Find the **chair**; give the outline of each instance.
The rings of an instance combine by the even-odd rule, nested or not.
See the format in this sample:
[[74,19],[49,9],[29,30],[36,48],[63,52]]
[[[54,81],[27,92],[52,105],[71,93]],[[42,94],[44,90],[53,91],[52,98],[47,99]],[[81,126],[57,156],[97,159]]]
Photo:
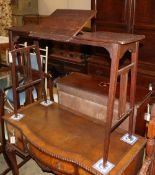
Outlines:
[[[13,100],[15,108],[18,106],[17,103],[17,99],[19,100],[18,102],[20,106],[20,102],[21,100],[20,98],[20,94],[24,94],[25,98],[25,102],[24,105],[27,104],[31,103],[35,100],[36,100],[40,99],[43,94],[45,100],[47,100],[46,89],[47,87],[44,86],[46,82],[43,82],[49,78],[50,85],[48,85],[52,88],[51,78],[50,76],[42,70],[42,64],[43,60],[42,57],[44,57],[40,54],[40,50],[38,46],[34,45],[33,46],[29,46],[17,49],[14,50],[10,52],[10,57],[9,55],[12,70],[13,80],[13,89],[12,87],[13,92]],[[15,90],[14,87],[15,79],[14,81],[15,76],[18,77],[18,74],[22,74],[23,78],[23,81],[18,83],[17,81],[17,85],[21,88]],[[53,99],[51,91],[51,89],[50,88],[50,99]],[[27,88],[29,82],[32,87],[31,88]],[[16,94],[15,91],[17,91],[19,92],[17,96],[14,96]],[[18,64],[16,64],[16,59],[18,59]],[[47,72],[47,66],[46,68],[46,72]],[[37,83],[37,87],[36,85]],[[40,90],[41,88],[41,92]],[[19,99],[18,97],[19,95]]]
[[[44,48],[39,48],[40,52],[40,54],[42,69],[43,69],[45,74],[47,74],[48,68],[47,70],[48,58],[48,48],[47,46]],[[8,90],[7,90],[6,94],[6,98],[7,104],[10,106],[8,107],[5,106],[5,108],[8,112],[12,112],[14,108],[13,104],[12,106],[13,99],[12,88]],[[30,55],[30,58],[32,67],[34,70],[38,70],[38,66],[37,61],[36,54],[33,50],[32,48]],[[25,93],[24,91],[20,93],[19,92],[20,106],[24,106],[25,102]],[[35,89],[33,89],[33,98],[34,100],[37,99],[37,93]],[[19,49],[20,48],[23,47],[27,47],[27,42],[22,43],[24,44],[18,44]],[[45,88],[47,94],[47,78],[45,78]],[[19,62],[18,58],[16,58],[16,59],[16,63],[18,66]]]
[[151,111],[151,119],[148,124],[147,141],[146,148],[146,152],[144,162],[140,171],[139,175],[154,175],[155,173],[155,104],[154,104]]
[[[9,60],[11,68],[12,76],[12,90],[13,94],[14,114],[15,118],[18,118],[19,114],[17,113],[17,109],[20,108],[20,103],[19,94],[23,92],[25,93],[25,104],[29,104],[34,102],[33,95],[33,91],[35,87],[37,94],[37,99],[35,100],[39,100],[44,99],[45,104],[46,104],[50,101],[47,98],[45,87],[45,78],[47,77],[49,81],[49,86],[47,86],[51,89],[48,91],[52,92],[52,88],[51,76],[44,73],[42,69],[41,63],[41,59],[39,47],[35,45],[31,45],[33,46],[29,46],[12,50],[9,54]],[[34,69],[32,64],[31,63],[31,56],[32,50],[36,57],[36,63],[38,67],[37,71]],[[27,153],[23,153],[22,154],[20,150],[15,152],[17,153],[16,154],[23,158],[26,162],[30,158],[28,154]],[[19,80],[18,82],[19,73],[23,78],[23,80],[21,84]],[[50,99],[53,100],[53,98],[52,93],[51,93],[50,94]],[[16,64],[16,60],[18,57],[18,64]]]
[[[2,89],[0,87],[0,154],[3,154],[3,158],[4,157],[6,162],[8,166],[8,168],[4,170],[1,174],[2,175],[3,175],[10,171],[11,169],[10,161],[9,160],[6,154],[5,149],[6,140],[5,140],[4,125],[4,119],[3,121],[2,117],[4,114],[4,93]],[[9,68],[2,68],[1,67],[0,72],[3,72],[8,71]]]
[[[48,70],[48,47],[47,46],[44,48],[39,48],[40,52],[41,61],[42,67],[45,73],[47,74]],[[30,53],[32,67],[36,70],[38,70],[38,67],[36,61],[36,54],[32,52],[31,55]],[[45,80],[45,88],[47,94],[47,77]]]

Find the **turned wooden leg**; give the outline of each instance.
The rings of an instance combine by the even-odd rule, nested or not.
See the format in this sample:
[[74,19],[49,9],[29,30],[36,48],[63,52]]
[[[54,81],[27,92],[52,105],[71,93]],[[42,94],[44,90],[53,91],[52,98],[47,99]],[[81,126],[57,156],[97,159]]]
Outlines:
[[13,175],[19,175],[19,170],[18,169],[16,157],[15,150],[13,146],[13,145],[8,142],[7,142],[6,146],[5,150],[6,148],[6,153],[9,159],[11,164],[12,170]]

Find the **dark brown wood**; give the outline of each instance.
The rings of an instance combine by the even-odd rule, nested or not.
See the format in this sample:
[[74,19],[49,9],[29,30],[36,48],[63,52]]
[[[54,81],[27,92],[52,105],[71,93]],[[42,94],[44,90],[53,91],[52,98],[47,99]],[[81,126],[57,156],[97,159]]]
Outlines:
[[[108,158],[110,139],[111,132],[117,128],[118,124],[112,127],[113,112],[114,106],[114,101],[116,92],[116,88],[119,70],[119,63],[124,54],[128,51],[132,52],[131,53],[131,59],[130,63],[133,64],[133,69],[131,65],[131,72],[132,76],[131,76],[130,106],[131,107],[130,118],[129,133],[131,137],[133,130],[133,118],[135,90],[136,80],[137,62],[138,48],[139,42],[146,37],[143,35],[138,35],[126,34],[107,32],[79,32],[80,30],[74,30],[76,26],[80,26],[80,29],[84,26],[83,23],[86,19],[82,22],[77,20],[78,21],[75,26],[73,25],[68,31],[68,27],[63,33],[62,30],[55,31],[60,25],[60,21],[62,21],[62,16],[65,15],[65,12],[68,14],[68,11],[63,11],[57,11],[47,19],[45,21],[42,25],[45,24],[51,19],[53,20],[55,24],[51,30],[54,33],[49,33],[50,29],[48,30],[42,27],[38,28],[31,26],[26,26],[22,28],[11,28],[9,29],[12,34],[11,42],[13,42],[15,37],[19,36],[21,34],[27,35],[27,37],[32,37],[36,38],[39,37],[43,39],[55,40],[60,41],[70,42],[70,43],[87,45],[101,47],[106,49],[109,54],[111,59],[111,63],[110,82],[109,89],[108,102],[106,114],[106,124],[104,134],[104,140],[103,157],[104,163],[103,161],[104,166],[106,165]],[[55,19],[57,19],[57,13],[61,20],[55,23]],[[77,11],[69,11],[74,14],[77,14]],[[89,19],[93,17],[91,12],[89,16]],[[124,119],[129,115],[125,114]],[[87,11],[86,16],[88,15]],[[94,11],[93,14],[94,16]]]
[[[135,103],[135,97],[136,87],[135,89],[136,85],[137,71],[138,54],[139,43],[137,41],[135,48],[136,46],[135,51],[136,52],[132,52],[131,57],[131,61],[134,65],[132,69],[131,70],[131,80],[130,95],[131,93],[130,98],[130,106],[131,108],[134,109]],[[133,112],[130,113],[129,120],[129,134],[132,135],[133,129],[133,116],[134,110],[131,111]]]
[[[155,81],[154,77],[155,73],[154,69],[155,63],[154,57],[155,57],[154,47],[155,43],[155,31],[154,33],[155,25],[154,15],[155,7],[155,2],[150,0],[146,1],[136,0],[119,0],[116,2],[112,1],[112,0],[92,0],[92,9],[96,9],[97,10],[96,21],[96,30],[99,31],[104,31],[119,32],[126,33],[145,34],[146,38],[145,40],[140,43],[139,57],[138,66],[138,79],[137,83],[142,85],[148,88],[148,84]],[[95,5],[95,1],[96,1],[96,7]]]
[[[47,17],[40,17],[39,15],[39,21],[38,25],[34,25],[28,24],[26,26],[18,27],[14,27],[9,29],[10,46],[10,50],[14,48],[14,42],[16,42],[19,38],[24,37],[25,40],[31,39],[31,41],[35,39],[36,40],[43,39],[69,42],[69,40],[80,32],[85,27],[89,20],[90,20],[95,16],[96,12],[92,10],[93,11],[87,10],[56,10],[54,13]],[[61,67],[61,71],[65,73],[71,72],[72,71],[76,71],[83,72],[87,73],[87,65],[85,61],[85,59],[81,58],[82,53],[81,55],[80,50],[78,54],[77,52],[77,57],[73,58],[71,55],[76,54],[70,52],[69,54],[64,56],[59,54],[55,55],[55,53],[51,53],[49,57],[49,62],[51,62],[52,63],[48,65],[53,65],[57,67],[57,68],[59,72],[59,67]],[[52,22],[52,25],[48,25]],[[50,49],[51,47],[51,43],[49,47]],[[67,23],[65,22],[68,21]],[[62,27],[63,24],[63,29]]]
[[[16,116],[17,114],[17,110],[20,106],[19,99],[19,92],[23,91],[24,89],[25,93],[25,98],[26,104],[32,103],[34,100],[32,94],[33,88],[36,86],[38,90],[37,93],[37,99],[44,98],[45,102],[47,100],[47,96],[45,91],[44,80],[44,74],[42,70],[41,63],[39,48],[40,47],[36,45],[32,45],[34,46],[31,46],[15,49],[10,52],[12,59],[12,61],[10,61],[11,65],[12,77],[13,90],[13,94],[14,112]],[[36,54],[36,62],[38,66],[38,70],[34,70],[31,64],[30,52],[31,54],[32,52]],[[17,79],[19,71],[23,78],[23,83],[20,83]],[[18,60],[18,65],[17,63]]]
[[154,175],[155,173],[155,105],[153,105],[151,113],[151,119],[148,124],[147,142],[146,149],[146,153],[144,162],[140,172],[139,175]]
[[[118,126],[117,124],[112,128],[113,111],[114,105],[114,100],[116,91],[116,87],[118,75],[119,62],[122,57],[126,51],[130,50],[132,53],[131,64],[135,65],[134,66],[131,70],[132,73],[131,80],[130,105],[131,109],[130,117],[129,134],[132,135],[133,129],[133,119],[134,101],[135,91],[136,77],[137,57],[138,47],[137,47],[140,40],[144,39],[144,36],[127,34],[116,33],[100,32],[95,32],[91,33],[83,33],[79,35],[74,37],[70,42],[78,44],[84,44],[88,45],[104,47],[109,52],[111,60],[112,60],[111,67],[110,81],[109,92],[109,97],[107,109],[106,125],[106,129],[104,135],[104,149],[103,153],[104,165],[105,166],[107,162],[109,149],[110,139],[110,133]],[[124,116],[125,120],[126,116]]]
[[[2,117],[4,114],[4,90],[0,88],[0,143],[1,141],[0,150],[0,154],[3,154],[5,160],[8,166],[8,167],[3,173],[2,171],[2,175],[4,175],[11,170],[10,166],[11,167],[10,161],[6,153],[5,148],[6,142],[5,138],[4,125],[4,121]],[[2,68],[1,67],[0,72],[3,72],[5,76],[5,72],[6,73],[8,73],[9,69],[8,67],[3,67],[5,68]]]
[[120,103],[119,101],[118,113],[118,117],[120,118],[122,114],[123,115],[125,113],[126,107],[127,93],[128,78],[128,71],[130,70],[125,70],[125,73],[124,70],[122,74],[121,74],[120,89],[120,95],[119,99]]
[[81,35],[79,35],[72,40],[73,43],[77,43],[78,44],[80,43],[89,45],[98,46],[106,48],[109,52],[111,60],[110,84],[109,89],[109,98],[108,102],[107,109],[106,127],[107,129],[105,133],[106,136],[104,138],[105,140],[103,156],[104,160],[104,165],[106,164],[108,156],[108,146],[110,142],[110,136],[112,121],[113,115],[114,101],[116,89],[118,71],[119,63],[119,61],[127,50],[129,50],[132,52],[131,63],[133,63],[135,67],[131,69],[131,75],[132,73],[131,79],[130,104],[131,110],[129,121],[130,119],[129,128],[129,134],[132,135],[133,129],[133,121],[134,103],[135,93],[136,79],[137,63],[138,45],[138,41],[145,37],[144,36],[126,35],[127,34],[104,32],[93,32],[91,33],[84,33]]
[[[132,6],[133,4],[133,0],[122,0],[124,1],[119,0],[116,2],[115,2],[111,0],[96,0],[96,7],[95,5],[94,0],[92,0],[92,9],[96,9],[97,10],[96,21],[96,30],[102,30],[106,31],[110,29],[110,31],[117,32],[126,32],[132,30],[130,29],[131,27],[132,22],[131,19],[131,15],[133,12]],[[115,9],[117,10],[112,10]],[[107,8],[104,8],[105,7]]]
[[[36,100],[42,99],[47,100],[46,92],[45,91],[44,79],[46,76],[49,80],[49,89],[50,99],[53,100],[53,93],[52,95],[53,86],[51,82],[51,76],[47,75],[44,74],[42,70],[41,64],[41,60],[40,56],[39,47],[38,45],[35,45],[31,46],[15,49],[10,52],[10,60],[12,75],[12,82],[13,96],[14,114],[17,115],[18,113],[18,108],[20,108],[21,107],[19,101],[19,96],[18,92],[25,91],[25,102],[24,106],[35,101],[34,100],[32,94],[33,88],[36,87],[37,94],[37,98]],[[26,153],[23,155],[19,150],[15,150],[13,146],[8,142],[8,143],[6,147],[7,153],[8,158],[9,157],[9,164],[12,168],[13,173],[16,175],[18,174],[18,168],[28,161],[31,157]],[[34,70],[32,67],[30,59],[30,53],[33,53],[32,52],[36,54],[36,62],[38,65],[38,70]],[[15,157],[16,154],[23,158],[23,161],[18,165],[17,165]],[[19,75],[18,77],[19,72],[22,78],[22,82],[18,80]],[[4,136],[4,127],[2,128],[3,134],[3,138]],[[5,146],[3,143],[3,147]]]
[[[63,41],[67,41],[71,40],[74,35],[75,37],[93,16],[94,18],[95,12],[96,11],[84,10],[66,10],[60,9],[62,10],[57,10],[49,16],[43,20],[43,22],[38,25],[29,25],[18,27],[13,27],[8,30],[10,30],[16,32],[20,32],[29,36],[30,37],[43,38],[49,40]],[[52,20],[52,25],[49,26],[49,24]],[[73,18],[74,20],[74,21],[72,20]],[[67,20],[67,24],[66,22]],[[63,25],[63,29],[62,27]]]
[[[5,133],[4,125],[4,121],[2,117],[4,114],[4,107],[5,91],[6,89],[11,88],[12,84],[11,78],[11,74],[10,67],[2,67],[0,70],[1,76],[7,76],[6,81],[8,82],[5,84],[6,83],[2,84],[1,83],[0,92],[0,140],[1,144],[0,149],[0,153],[2,153],[6,162],[8,166],[8,168],[6,168],[2,173],[1,171],[1,175],[5,175],[6,174],[10,171],[12,170],[12,166],[9,157],[8,159],[8,154],[7,156],[5,148],[6,144]],[[27,158],[21,161],[18,165],[18,167],[20,167],[30,159],[30,157],[27,157]],[[22,155],[18,155],[22,158],[24,158],[20,156]]]
[[50,67],[54,66],[57,71],[61,73],[59,74],[64,74],[72,72],[80,72],[87,73],[87,57],[88,57],[85,53],[86,48],[82,48],[85,46],[78,45],[74,46],[70,43],[60,43],[62,42],[57,43],[55,42],[51,50],[51,52],[49,56],[49,63],[48,61],[49,67]]

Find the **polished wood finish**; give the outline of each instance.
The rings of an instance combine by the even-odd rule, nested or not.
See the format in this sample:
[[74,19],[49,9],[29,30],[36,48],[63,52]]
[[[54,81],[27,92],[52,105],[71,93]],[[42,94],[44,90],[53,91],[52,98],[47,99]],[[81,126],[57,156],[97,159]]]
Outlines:
[[[55,55],[54,51],[54,47],[51,49],[53,41],[55,41],[55,40],[60,42],[65,41],[65,46],[67,45],[66,43],[70,42],[70,40],[82,30],[88,22],[92,18],[94,17],[96,13],[95,11],[85,10],[56,10],[54,13],[49,16],[44,17],[40,17],[40,16],[35,18],[39,18],[38,25],[30,24],[30,23],[22,27],[14,27],[9,29],[10,41],[10,48],[13,49],[14,47],[14,42],[17,42],[18,39],[22,38],[26,40],[26,41],[31,40],[39,40],[41,44],[42,41],[47,43],[47,39],[49,46],[50,50],[49,55],[49,67],[53,66],[57,68],[57,71],[61,70],[61,75],[63,72],[67,73],[71,71],[87,72],[87,65],[85,61],[86,60],[81,59],[81,55],[80,51],[76,54],[79,55],[75,58],[74,58],[70,56],[69,55],[73,55],[75,53],[68,53],[68,55],[64,55],[64,56],[57,54]],[[49,26],[49,25],[52,21],[52,25]],[[28,18],[30,17],[26,17],[24,18]],[[63,24],[63,29],[62,27]]]
[[144,162],[140,172],[139,175],[154,175],[155,173],[155,106],[154,103],[151,111],[151,119],[148,124],[147,142],[146,149],[146,153]]
[[[57,10],[49,16],[43,20],[43,22],[38,25],[29,25],[18,27],[13,27],[9,29],[10,31],[14,32],[14,35],[17,32],[19,32],[22,37],[22,34],[28,37],[39,38],[45,39],[48,40],[65,41],[69,41],[73,38],[72,37],[76,36],[87,23],[95,14],[95,11],[85,10],[66,10],[61,9]],[[50,24],[52,20],[52,25],[49,26],[49,22]],[[67,24],[66,22],[67,20]],[[63,25],[63,29],[62,27]]]
[[[107,161],[108,153],[108,146],[110,142],[110,134],[112,122],[114,105],[114,101],[115,97],[117,80],[118,76],[121,76],[122,69],[119,69],[119,62],[122,57],[126,51],[130,50],[132,52],[131,55],[131,59],[130,68],[128,69],[128,66],[123,68],[128,70],[128,75],[129,77],[129,69],[131,72],[131,77],[130,98],[130,108],[131,108],[129,120],[129,134],[132,135],[133,129],[133,112],[135,100],[135,92],[137,65],[138,51],[139,41],[145,38],[143,37],[145,36],[126,34],[106,32],[92,32],[90,33],[84,33],[75,37],[71,42],[75,43],[79,44],[80,43],[88,45],[104,47],[109,53],[110,55],[111,61],[110,80],[108,100],[107,106],[106,121],[106,133],[107,137],[105,138],[104,157],[105,162]],[[124,81],[124,85],[126,85]]]
[[[127,77],[131,74],[130,85],[130,111],[123,115],[123,119],[129,116],[129,128],[128,132],[130,137],[133,133],[133,114],[134,110],[136,82],[137,62],[138,55],[139,41],[143,40],[146,37],[143,35],[136,35],[128,34],[101,32],[78,32],[81,31],[74,28],[76,26],[80,26],[80,29],[84,26],[86,19],[88,20],[88,15],[90,20],[94,16],[94,12],[90,11],[90,13],[85,12],[87,17],[83,22],[78,22],[73,26],[73,33],[71,27],[68,31],[64,30],[64,31],[61,30],[56,32],[55,29],[59,27],[61,21],[58,21],[57,25],[54,23],[56,25],[51,31],[55,31],[53,34],[47,33],[49,30],[46,29],[45,26],[48,20],[44,22],[44,28],[37,28],[38,26],[33,27],[31,26],[26,26],[22,28],[9,28],[10,43],[12,47],[15,39],[21,35],[24,35],[28,37],[47,39],[57,41],[69,42],[74,44],[78,44],[94,46],[105,48],[109,54],[111,59],[110,80],[108,99],[106,115],[106,124],[104,129],[103,148],[103,165],[106,165],[108,159],[108,155],[110,147],[110,138],[111,132],[117,128],[118,124],[112,127],[113,112],[114,106],[114,102],[116,91],[116,87],[118,78],[123,76],[120,83],[123,84],[127,87],[127,79],[123,77]],[[123,56],[127,51],[131,51],[131,57],[129,65],[126,66],[120,69],[119,65],[120,61]],[[121,103],[121,109],[120,113],[122,114],[124,110],[124,108],[126,101],[121,101],[120,99]],[[56,11],[56,15],[57,13],[61,16],[65,12],[59,14],[60,11]],[[121,92],[121,97],[127,95],[121,91]],[[55,12],[53,16],[55,20]],[[77,12],[75,11],[73,14]],[[52,142],[54,143],[54,139]],[[67,12],[69,11],[64,11]],[[76,129],[76,125],[75,126]]]
[[[9,147],[14,149],[18,149],[23,152],[27,152],[39,163],[44,170],[51,170],[58,174],[77,174],[81,175],[88,174],[101,174],[96,170],[92,167],[95,162],[102,158],[103,150],[103,134],[105,131],[104,125],[93,122],[83,116],[75,114],[66,109],[62,106],[54,103],[51,106],[45,107],[40,104],[40,102],[36,102],[21,109],[18,111],[26,116],[21,121],[15,121],[10,118],[10,115],[5,116],[4,119],[7,124],[7,128],[9,132],[9,138],[14,130],[16,139],[15,145],[11,144],[10,143]],[[143,149],[145,145],[145,139],[138,137],[138,141],[133,145],[129,145],[121,141],[120,138],[126,133],[122,130],[118,130],[113,132],[110,147],[109,161],[115,164],[115,166],[109,174],[122,174],[127,173],[132,174],[136,174],[141,166],[143,153]],[[18,175],[18,172],[15,173]]]
[[141,34],[145,34],[146,37],[144,41],[141,42],[139,51],[138,72],[138,83],[144,85],[142,86],[148,87],[148,84],[155,81],[154,77],[155,73],[154,71],[155,61],[154,59],[155,55],[154,49],[155,41],[155,31],[154,33],[155,25],[155,17],[154,13],[155,9],[155,2],[151,0],[146,1],[136,0],[119,0],[116,2],[112,0],[92,0],[92,9],[96,9],[97,13],[95,21],[96,25],[96,30],[99,31],[106,31],[117,32],[128,33]]

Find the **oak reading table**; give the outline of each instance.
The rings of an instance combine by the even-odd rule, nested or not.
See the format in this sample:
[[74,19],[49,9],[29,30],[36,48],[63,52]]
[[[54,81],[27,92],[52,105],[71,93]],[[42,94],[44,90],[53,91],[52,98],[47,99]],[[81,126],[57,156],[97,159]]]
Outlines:
[[[76,113],[61,105],[53,103],[52,105],[47,107],[43,106],[38,102],[23,108],[18,111],[26,116],[18,121],[11,119],[9,115],[5,116],[4,119],[6,123],[8,132],[10,137],[15,136],[15,142],[7,144],[7,151],[14,166],[14,174],[18,175],[19,173],[14,154],[14,150],[18,149],[22,152],[27,152],[32,156],[45,171],[51,171],[57,174],[79,174],[83,175],[96,174],[122,174],[137,174],[141,166],[143,154],[143,150],[146,142],[144,138],[133,135],[133,117],[135,97],[136,78],[139,41],[145,38],[143,35],[124,34],[104,32],[96,32],[92,33],[82,33],[65,42],[78,43],[100,47],[104,47],[109,52],[111,60],[111,66],[109,92],[106,117],[106,122],[104,123],[90,120],[88,117]],[[119,119],[117,123],[112,126],[114,103],[117,80],[119,76],[120,79],[119,114]],[[131,52],[131,63],[123,68],[119,69],[119,61],[127,50]],[[129,129],[128,133],[117,128],[128,116],[129,118]],[[130,102],[129,109],[126,111],[126,104],[127,88],[130,74],[131,72],[130,85]]]

